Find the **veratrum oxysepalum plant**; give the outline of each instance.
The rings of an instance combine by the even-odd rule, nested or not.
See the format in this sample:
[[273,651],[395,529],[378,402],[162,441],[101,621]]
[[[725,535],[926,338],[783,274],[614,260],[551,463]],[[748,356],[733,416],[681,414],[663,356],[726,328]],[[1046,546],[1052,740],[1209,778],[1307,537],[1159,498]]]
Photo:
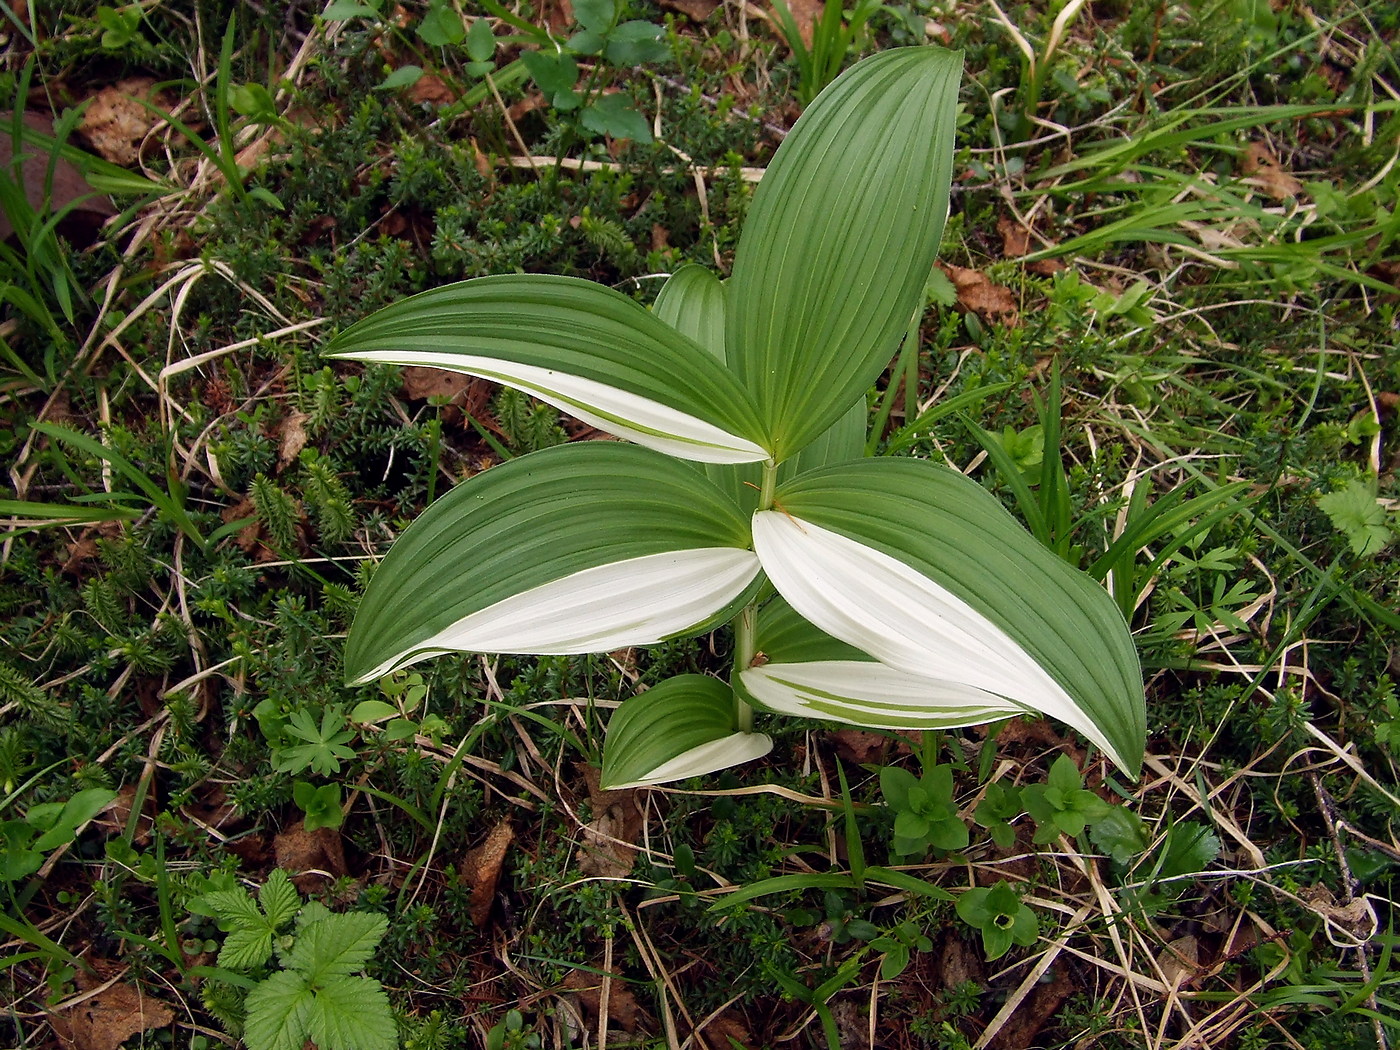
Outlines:
[[543,275],[490,276],[428,291],[381,310],[340,333],[327,350],[334,357],[456,370],[523,390],[626,442],[577,442],[513,459],[467,480],[429,507],[388,552],[362,599],[345,650],[347,679],[358,684],[442,652],[583,654],[694,636],[733,619],[736,651],[730,683],[703,675],[679,675],[623,703],[611,717],[604,745],[604,786],[655,784],[714,771],[767,754],[772,740],[753,729],[753,708],[877,728],[954,728],[1036,711],[1068,723],[1136,778],[1145,745],[1144,695],[1135,647],[1108,593],[1039,544],[979,484],[939,464],[903,458],[864,458],[865,394],[886,367],[922,301],[947,214],[960,55],[930,46],[887,51],[856,64],[817,98],[779,148],[754,196],[727,284],[699,266],[684,266],[665,284],[652,310],[591,281]]

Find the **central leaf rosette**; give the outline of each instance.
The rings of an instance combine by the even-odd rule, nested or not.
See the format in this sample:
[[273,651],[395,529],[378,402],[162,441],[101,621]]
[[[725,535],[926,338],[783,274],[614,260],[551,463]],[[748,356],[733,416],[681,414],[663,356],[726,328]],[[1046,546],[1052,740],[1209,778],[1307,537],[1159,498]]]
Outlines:
[[891,50],[855,65],[815,101],[777,152],[754,198],[728,284],[699,267],[685,267],[668,281],[651,312],[611,289],[575,279],[534,275],[488,277],[431,291],[386,308],[338,335],[329,349],[335,357],[452,369],[517,387],[631,443],[576,443],[518,458],[472,478],[429,507],[398,541],[374,575],[352,627],[345,654],[348,678],[359,683],[444,651],[563,654],[605,651],[701,633],[738,616],[732,684],[702,675],[680,675],[623,704],[608,727],[604,785],[657,783],[711,771],[766,754],[769,738],[751,731],[751,707],[876,727],[941,729],[1037,711],[1069,723],[1135,776],[1145,741],[1144,695],[1132,638],[1109,595],[1036,542],[978,484],[947,468],[911,459],[864,459],[865,392],[885,368],[922,299],[946,218],[959,55],[931,47]]

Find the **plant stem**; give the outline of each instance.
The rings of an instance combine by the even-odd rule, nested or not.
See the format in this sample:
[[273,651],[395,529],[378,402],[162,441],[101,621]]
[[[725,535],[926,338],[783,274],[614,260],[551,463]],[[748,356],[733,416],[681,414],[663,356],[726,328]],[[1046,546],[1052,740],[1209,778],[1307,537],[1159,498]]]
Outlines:
[[758,510],[768,510],[773,506],[777,479],[777,464],[770,460],[764,463]]
[[[757,601],[751,601],[739,613],[735,621],[735,642],[734,667],[730,682],[735,682],[742,671],[751,665],[756,654],[756,629]],[[751,707],[739,697],[736,691],[735,695],[736,729],[743,732],[753,732],[753,712]]]
[[[735,647],[731,683],[737,682],[740,673],[751,666],[757,654],[756,633],[757,601],[752,599],[738,614],[734,621],[735,629]],[[766,510],[773,507],[777,476],[777,464],[771,461],[764,463],[758,510]],[[735,726],[738,731],[753,732],[753,709],[735,693]]]

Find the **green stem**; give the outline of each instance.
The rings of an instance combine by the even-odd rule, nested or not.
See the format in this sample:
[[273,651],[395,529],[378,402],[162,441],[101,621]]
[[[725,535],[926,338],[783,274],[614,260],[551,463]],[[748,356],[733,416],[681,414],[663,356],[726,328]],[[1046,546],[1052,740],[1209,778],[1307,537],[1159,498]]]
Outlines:
[[[739,613],[735,621],[735,648],[732,681],[737,682],[739,674],[751,665],[756,654],[756,629],[757,601],[751,601]],[[738,730],[744,732],[753,732],[753,710],[735,692],[735,723]]]
[[[731,683],[736,682],[740,673],[751,666],[757,654],[756,633],[757,601],[753,600],[740,611],[734,621],[735,631],[735,647]],[[774,504],[777,476],[777,464],[771,461],[764,462],[758,510],[769,510]],[[738,731],[753,732],[753,710],[735,692],[735,724]]]
[[763,474],[760,491],[759,505],[757,510],[761,511],[770,509],[774,503],[776,485],[778,469],[777,464],[770,460],[763,463]]

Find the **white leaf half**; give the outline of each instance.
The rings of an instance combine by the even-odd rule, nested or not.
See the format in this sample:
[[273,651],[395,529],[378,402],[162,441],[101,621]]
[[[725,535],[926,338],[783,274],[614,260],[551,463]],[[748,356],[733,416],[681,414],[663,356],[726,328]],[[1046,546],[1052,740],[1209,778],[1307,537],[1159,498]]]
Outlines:
[[706,774],[757,759],[769,753],[774,745],[772,739],[764,733],[737,732],[692,748],[658,766],[642,778],[621,784],[608,784],[608,790],[654,785]]
[[752,516],[754,547],[771,582],[796,611],[822,630],[897,669],[915,675],[964,685],[1000,696],[1071,725],[1103,749],[1118,765],[1125,765],[1122,757],[1058,682],[1005,631],[952,592],[892,556],[827,529],[779,511],[761,511]]
[[914,675],[875,661],[829,660],[794,663],[771,663],[746,668],[739,676],[744,690],[770,710],[803,717],[818,718],[877,728],[939,729],[976,725],[1025,712],[1024,708],[997,695],[964,684]]
[[693,416],[650,399],[595,380],[548,368],[484,356],[440,352],[379,350],[354,353],[355,360],[402,365],[429,366],[485,378],[524,391],[600,430],[678,458],[701,462],[734,464],[766,460],[770,454],[760,446]]
[[624,647],[652,645],[701,624],[744,592],[761,569],[754,552],[729,546],[690,549],[623,560],[581,571],[512,596],[465,617],[424,641],[420,647],[385,662],[358,679],[367,682],[398,668],[447,652],[519,653],[559,655],[605,652]]

